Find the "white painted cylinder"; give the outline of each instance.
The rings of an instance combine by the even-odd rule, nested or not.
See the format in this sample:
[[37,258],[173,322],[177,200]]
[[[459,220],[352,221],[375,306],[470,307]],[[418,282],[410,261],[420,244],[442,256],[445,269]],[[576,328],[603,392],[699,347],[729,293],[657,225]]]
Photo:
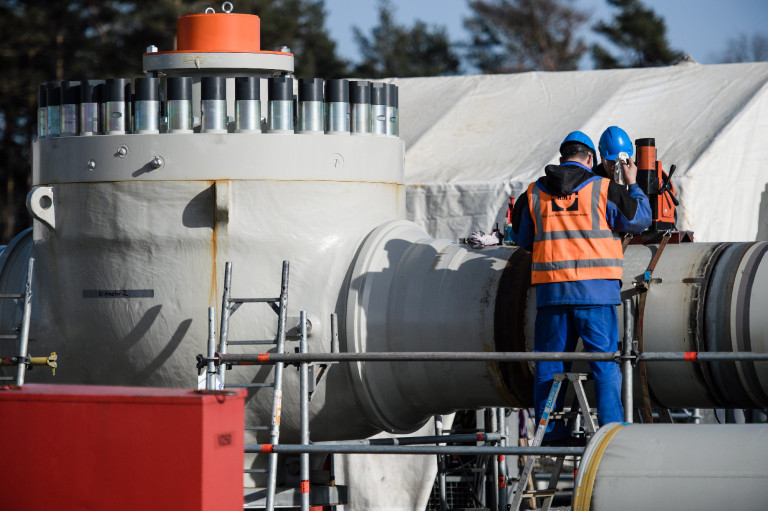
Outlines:
[[613,423],[600,429],[591,440],[581,460],[576,480],[572,510],[577,511],[672,509],[680,511],[689,511],[734,509],[758,511],[765,509],[768,498],[768,465],[764,462],[768,454],[768,426],[763,424],[745,425],[690,425],[686,424],[624,425]]

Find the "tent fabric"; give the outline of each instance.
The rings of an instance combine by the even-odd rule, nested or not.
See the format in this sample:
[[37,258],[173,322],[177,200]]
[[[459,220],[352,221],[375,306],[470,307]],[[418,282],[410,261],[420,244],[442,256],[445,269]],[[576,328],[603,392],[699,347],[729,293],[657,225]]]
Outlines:
[[685,62],[675,66],[657,68],[421,78],[393,79],[400,89],[400,134],[406,145],[407,217],[436,237],[455,240],[479,229],[489,232],[497,222],[502,227],[508,198],[523,193],[528,183],[543,175],[544,165],[558,162],[560,141],[572,130],[582,130],[596,142],[604,129],[613,124],[623,127],[632,138],[656,138],[657,156],[666,171],[674,163],[677,167],[673,180],[680,201],[677,228],[694,231],[696,241],[746,241],[768,238],[768,143],[768,63],[707,65]]
[[[399,86],[400,135],[406,145],[405,169],[407,217],[436,237],[455,240],[479,229],[489,232],[497,222],[502,228],[509,196],[521,195],[529,183],[542,175],[545,165],[559,161],[558,147],[567,133],[579,129],[591,136],[595,144],[606,127],[619,124],[633,138],[656,138],[657,156],[667,171],[672,163],[678,166],[673,178],[680,204],[677,228],[694,231],[696,241],[735,241],[768,240],[768,63],[705,65],[687,62],[672,67],[635,69],[396,79],[388,80]],[[434,457],[352,455],[339,457],[339,479],[350,485],[352,503],[344,509],[424,509],[436,472]],[[430,434],[431,423],[415,434]]]

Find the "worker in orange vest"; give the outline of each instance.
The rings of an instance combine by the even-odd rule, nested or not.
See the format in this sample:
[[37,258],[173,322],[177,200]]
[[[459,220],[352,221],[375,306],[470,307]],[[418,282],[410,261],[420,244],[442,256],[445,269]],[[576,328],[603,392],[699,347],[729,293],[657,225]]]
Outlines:
[[[531,281],[536,286],[537,308],[534,345],[536,352],[572,352],[581,336],[586,352],[617,352],[619,335],[616,306],[620,304],[620,293],[623,256],[620,233],[641,233],[651,224],[651,211],[648,199],[636,183],[637,168],[631,160],[622,165],[627,188],[592,173],[595,156],[595,148],[590,138],[578,130],[565,137],[560,147],[560,165],[548,165],[545,169],[545,176],[530,184],[526,193],[518,198],[512,214],[511,237],[514,242],[532,252]],[[599,420],[600,425],[624,420],[621,400],[621,376],[618,365],[613,362],[592,362]],[[536,366],[534,398],[538,425],[556,372],[568,372],[570,365],[559,362],[538,362]],[[550,422],[544,441],[551,445],[566,445],[573,443],[563,425]],[[556,409],[562,409],[565,392],[560,392]]]

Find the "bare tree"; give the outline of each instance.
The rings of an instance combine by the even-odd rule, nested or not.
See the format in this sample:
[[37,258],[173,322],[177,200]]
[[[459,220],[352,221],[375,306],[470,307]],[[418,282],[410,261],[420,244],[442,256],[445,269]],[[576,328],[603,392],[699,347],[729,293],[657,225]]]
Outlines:
[[574,8],[572,0],[472,0],[468,3],[473,15],[463,21],[472,38],[469,45],[467,59],[484,73],[499,73],[535,70],[547,71],[572,70],[577,68],[579,60],[586,50],[583,40],[574,35],[588,19],[587,14]]
[[719,57],[718,60],[723,63],[757,62],[768,61],[768,36],[761,34],[754,34],[750,36],[742,34],[728,40],[726,48]]

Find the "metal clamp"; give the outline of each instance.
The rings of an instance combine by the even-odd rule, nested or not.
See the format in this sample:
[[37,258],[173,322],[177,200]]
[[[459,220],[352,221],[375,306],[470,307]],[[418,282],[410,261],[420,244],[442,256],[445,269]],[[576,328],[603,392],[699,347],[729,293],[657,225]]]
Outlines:
[[196,357],[197,362],[196,365],[198,376],[201,374],[203,369],[206,369],[209,362],[213,362],[216,366],[220,366],[220,359],[217,353],[212,357],[206,357],[199,353]]

